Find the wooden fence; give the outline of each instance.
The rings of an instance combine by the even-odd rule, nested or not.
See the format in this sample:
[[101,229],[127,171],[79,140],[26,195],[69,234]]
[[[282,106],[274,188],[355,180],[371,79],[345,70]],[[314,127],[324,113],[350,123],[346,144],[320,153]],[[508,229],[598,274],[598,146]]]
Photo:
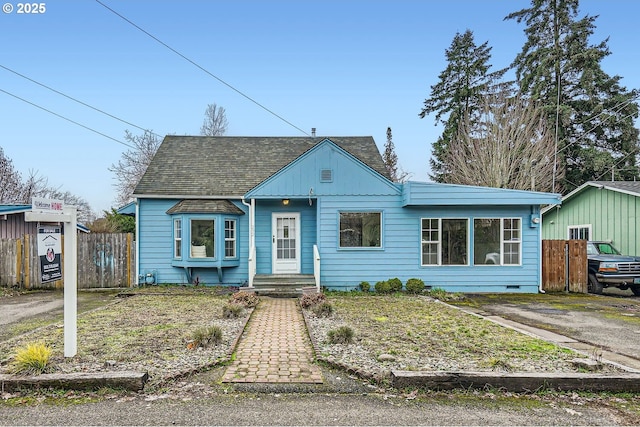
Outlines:
[[[125,287],[130,287],[136,285],[135,268],[135,250],[132,233],[96,234],[89,234],[79,233],[77,243],[77,281],[79,289]],[[18,286],[25,289],[63,289],[63,280],[48,283],[40,284],[40,270],[37,249],[37,235],[26,235],[19,239],[0,239],[0,286]]]
[[585,240],[543,240],[542,245],[542,287],[544,291],[551,292],[560,292],[564,291],[580,293],[587,293],[588,268],[588,264]]

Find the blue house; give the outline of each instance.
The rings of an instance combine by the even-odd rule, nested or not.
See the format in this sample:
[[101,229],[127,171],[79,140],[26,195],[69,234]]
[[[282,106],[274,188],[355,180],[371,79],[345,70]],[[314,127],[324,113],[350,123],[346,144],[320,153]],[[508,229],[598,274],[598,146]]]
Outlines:
[[191,283],[253,286],[268,279],[276,281],[297,278],[319,287],[348,290],[356,288],[362,280],[373,283],[395,277],[405,282],[410,278],[421,278],[426,285],[454,292],[538,292],[541,285],[541,246],[540,205],[560,203],[560,195],[536,192],[419,182],[395,183],[390,180],[375,142],[372,137],[215,137],[167,136],[134,192],[137,223],[138,277],[150,283]]

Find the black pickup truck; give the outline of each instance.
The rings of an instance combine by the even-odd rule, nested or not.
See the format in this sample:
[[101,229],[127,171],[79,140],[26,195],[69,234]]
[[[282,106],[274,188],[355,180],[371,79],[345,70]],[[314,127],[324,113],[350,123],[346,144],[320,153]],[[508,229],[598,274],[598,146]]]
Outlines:
[[640,296],[640,257],[622,255],[619,251],[608,242],[596,241],[588,241],[587,246],[588,270],[588,290],[590,293],[601,294],[604,287],[616,287],[622,290],[631,289],[634,295]]

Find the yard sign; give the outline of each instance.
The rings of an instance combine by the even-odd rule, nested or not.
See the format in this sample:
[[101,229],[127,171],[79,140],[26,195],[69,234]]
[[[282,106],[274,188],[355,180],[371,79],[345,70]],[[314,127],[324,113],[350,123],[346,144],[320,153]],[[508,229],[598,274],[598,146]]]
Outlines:
[[61,256],[62,248],[60,227],[45,226],[38,228],[38,254],[40,262],[40,271],[41,283],[46,283],[62,279],[61,260]]

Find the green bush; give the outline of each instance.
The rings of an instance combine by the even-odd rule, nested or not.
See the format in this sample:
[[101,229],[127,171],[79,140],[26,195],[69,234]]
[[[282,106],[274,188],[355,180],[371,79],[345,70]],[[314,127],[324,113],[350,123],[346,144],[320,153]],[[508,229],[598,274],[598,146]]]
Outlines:
[[330,343],[335,344],[348,344],[353,341],[354,331],[348,326],[341,326],[336,329],[327,332],[327,337]]
[[237,318],[241,316],[244,310],[244,305],[237,303],[226,303],[222,308],[222,318]]
[[231,303],[240,304],[247,308],[255,307],[259,302],[259,298],[255,292],[243,291],[239,291],[234,293],[229,301]]
[[207,347],[211,345],[215,345],[219,344],[222,340],[223,333],[221,327],[214,325],[212,326],[204,327],[200,327],[195,330],[192,334],[191,338],[192,342],[191,344],[191,348],[200,347]]
[[300,304],[303,309],[307,309],[326,301],[326,296],[322,293],[317,293],[309,293],[303,294],[300,298]]
[[323,301],[311,307],[311,309],[317,317],[330,317],[334,311],[333,307],[331,303],[327,301]]
[[45,344],[41,343],[29,343],[22,347],[18,348],[13,362],[11,367],[13,372],[32,375],[38,375],[50,371],[49,361],[53,350]]
[[405,286],[408,293],[416,294],[420,294],[424,291],[425,287],[424,281],[418,278],[412,278],[408,279]]
[[402,291],[402,287],[403,287],[402,281],[398,278],[393,278],[388,280],[388,281],[390,288],[390,292],[398,292]]
[[429,290],[428,295],[433,298],[441,301],[445,301],[449,298],[447,298],[447,293],[444,289],[440,288],[433,288]]
[[374,287],[376,292],[379,293],[384,294],[389,293],[391,292],[391,288],[390,284],[386,281],[377,281]]
[[370,286],[369,282],[365,281],[362,281],[359,285],[361,291],[364,292],[369,292],[370,288]]

